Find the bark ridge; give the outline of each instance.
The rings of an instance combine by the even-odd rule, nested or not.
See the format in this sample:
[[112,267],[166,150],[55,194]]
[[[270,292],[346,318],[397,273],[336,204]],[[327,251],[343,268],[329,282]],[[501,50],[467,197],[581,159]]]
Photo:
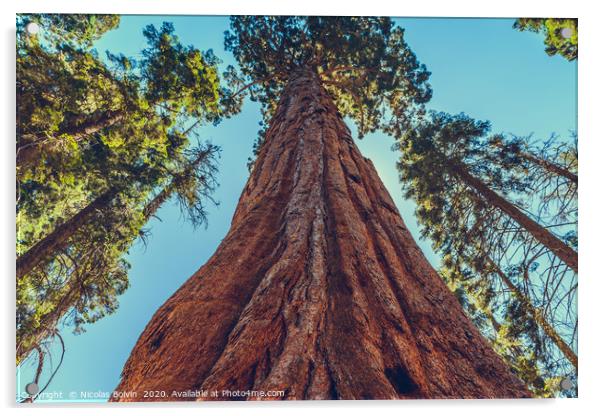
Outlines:
[[306,70],[294,76],[286,87],[254,168],[240,198],[230,230],[214,255],[157,311],[141,335],[124,368],[118,391],[167,391],[167,396],[153,400],[175,400],[171,392],[190,390],[283,390],[285,399],[362,399],[530,397],[524,385],[514,376],[464,314],[461,307],[415,243],[371,162],[360,154],[333,101],[312,72]]

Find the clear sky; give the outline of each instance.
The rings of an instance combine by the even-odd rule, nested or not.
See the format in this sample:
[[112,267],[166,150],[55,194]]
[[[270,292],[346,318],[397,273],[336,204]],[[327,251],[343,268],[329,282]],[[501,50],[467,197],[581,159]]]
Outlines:
[[[431,81],[434,93],[428,108],[451,113],[464,112],[474,118],[491,121],[494,132],[510,132],[520,135],[534,134],[535,138],[546,139],[554,132],[566,137],[577,125],[577,65],[557,56],[549,57],[545,54],[542,35],[512,30],[513,19],[398,18],[395,22],[406,29],[406,40],[419,59],[432,72]],[[259,105],[246,101],[241,114],[216,126],[207,126],[201,132],[201,139],[208,140],[222,148],[219,177],[220,186],[215,195],[220,205],[208,207],[209,228],[192,229],[184,220],[175,204],[167,203],[148,225],[151,235],[146,247],[139,243],[132,248],[128,257],[132,265],[130,276],[131,287],[120,299],[120,309],[89,327],[86,333],[74,337],[68,328],[62,331],[66,346],[64,362],[46,392],[62,393],[63,400],[80,399],[80,392],[109,393],[117,386],[121,370],[138,337],[157,308],[210,257],[227,232],[240,193],[248,177],[246,165],[260,121]],[[172,21],[182,42],[204,50],[211,48],[226,64],[234,64],[233,57],[223,50],[223,33],[228,27],[228,17],[172,16],[124,16],[118,29],[107,33],[95,46],[102,56],[105,50],[130,56],[137,56],[146,44],[141,32],[145,25]],[[393,140],[377,132],[357,142],[364,155],[371,159],[414,236],[418,239],[418,227],[413,217],[414,205],[403,198],[395,166],[397,155],[390,150]],[[25,385],[33,379],[36,361],[29,360],[17,373],[17,392],[23,392]],[[438,265],[437,256],[432,253],[428,241],[417,241],[433,265]],[[40,380],[42,387],[48,379],[52,366],[47,365]],[[55,367],[60,357],[59,350],[55,345],[52,363]],[[106,401],[101,397],[86,401]]]

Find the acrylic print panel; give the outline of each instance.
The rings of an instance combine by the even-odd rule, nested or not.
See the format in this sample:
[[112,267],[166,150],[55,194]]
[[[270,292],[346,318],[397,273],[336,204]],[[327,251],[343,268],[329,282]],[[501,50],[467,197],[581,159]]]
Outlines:
[[171,16],[21,14],[17,16],[17,389],[19,402],[192,401],[577,397],[577,158],[576,109],[577,20],[557,18],[488,19],[368,17]]

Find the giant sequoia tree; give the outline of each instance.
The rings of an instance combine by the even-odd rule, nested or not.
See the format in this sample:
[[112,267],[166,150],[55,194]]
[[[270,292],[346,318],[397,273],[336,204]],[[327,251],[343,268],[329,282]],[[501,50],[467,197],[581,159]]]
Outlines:
[[182,400],[186,397],[171,394],[192,389],[217,390],[282,390],[286,399],[352,399],[528,397],[529,393],[464,314],[458,302],[419,250],[371,162],[360,154],[342,117],[350,117],[358,126],[360,135],[389,124],[404,125],[430,96],[427,73],[404,42],[403,31],[386,18],[233,17],[226,42],[240,65],[242,76],[230,71],[231,80],[239,79],[241,89],[229,98],[238,100],[247,93],[262,103],[267,123],[249,179],[243,191],[229,231],[214,255],[157,311],[139,339],[123,371],[118,390],[140,392],[136,400],[143,400],[142,391],[165,391],[154,400]]

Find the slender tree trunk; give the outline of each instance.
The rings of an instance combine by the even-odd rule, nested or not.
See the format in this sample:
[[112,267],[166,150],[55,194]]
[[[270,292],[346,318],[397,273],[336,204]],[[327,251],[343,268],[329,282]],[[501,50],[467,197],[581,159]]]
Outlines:
[[82,279],[70,279],[66,292],[53,310],[41,317],[39,324],[34,330],[26,334],[17,334],[20,335],[16,349],[16,359],[17,365],[27,358],[33,350],[39,348],[46,339],[57,332],[57,326],[61,318],[70,311],[81,295],[79,285]]
[[[234,400],[226,391],[284,391],[284,397],[263,397],[269,399],[359,399],[529,397],[529,393],[468,319],[456,299],[417,247],[371,162],[361,156],[333,102],[311,70],[295,72],[284,91],[253,170],[241,196],[229,232],[211,258],[155,314],[137,342],[124,368],[117,391],[138,392],[137,398],[116,398],[112,400],[195,400],[177,394],[191,390],[217,391],[219,396],[196,399]],[[164,396],[144,397],[143,391],[165,391]]]
[[[79,283],[87,278],[83,277],[76,279],[69,278],[68,284],[69,288],[56,308],[43,317],[39,326],[34,332],[27,335],[27,339],[20,342],[17,347],[17,364],[25,358],[39,345],[50,335],[56,330],[56,326],[59,321],[73,306],[81,295],[78,291]],[[175,189],[175,182],[178,178],[175,178],[146,205],[143,211],[145,220],[148,221],[171,196]],[[198,156],[179,176],[188,175],[208,156],[209,152],[202,152]],[[52,254],[57,253],[53,249]],[[84,220],[79,226],[86,222]],[[100,206],[95,209],[101,209]],[[79,273],[75,270],[74,273]]]
[[161,190],[149,203],[145,206],[143,214],[146,221],[148,221],[159,209],[173,194],[174,188],[168,185]]
[[552,233],[525,214],[514,205],[499,195],[491,189],[484,183],[469,173],[465,166],[459,163],[450,162],[452,171],[459,179],[472,188],[482,197],[486,199],[490,204],[498,208],[509,216],[541,243],[549,249],[568,266],[577,273],[578,271],[578,254],[571,248]]
[[[94,212],[104,209],[112,200],[117,192],[115,189],[110,189],[98,197],[96,199],[66,222],[59,226],[50,234],[45,237],[17,258],[17,278],[19,279],[31,271],[38,265],[46,260],[59,250],[64,249],[68,244],[68,240],[78,229],[89,221],[90,217]],[[175,186],[175,182],[178,178],[175,176],[171,183],[162,190],[144,209],[144,216],[148,220],[173,193]],[[199,152],[199,154],[183,172],[178,175],[180,177],[191,174],[209,155],[210,151]]]
[[207,161],[211,154],[211,149],[206,149],[208,150],[201,151],[189,165],[182,171],[174,176],[170,183],[161,190],[144,208],[144,217],[147,222],[158,210],[173,194],[177,185],[177,181],[190,175],[203,163]]
[[[538,157],[532,153],[528,151],[521,151],[516,151],[517,156],[526,160],[542,168],[547,171],[566,178],[576,184],[578,183],[578,175],[561,166],[542,158]],[[501,142],[492,144],[496,147],[503,150],[503,143]]]
[[[27,335],[27,339],[21,341],[17,347],[17,364],[25,358],[42,342],[56,330],[56,326],[59,321],[73,306],[81,295],[78,291],[79,283],[86,277],[80,277],[74,281],[70,278],[68,282],[69,288],[56,308],[43,317],[38,329]],[[172,195],[176,188],[176,181],[180,178],[192,174],[195,169],[209,157],[211,151],[207,150],[199,153],[196,158],[148,203],[142,211],[147,222]],[[64,239],[64,243],[68,242],[69,238],[77,229],[88,221],[85,217],[90,215],[94,210],[101,209],[112,200],[108,193],[100,197],[70,220],[72,224],[56,235],[53,241]],[[50,243],[43,243],[45,239],[38,243],[48,249],[51,255],[55,254],[57,250],[66,247],[66,243],[52,246]],[[30,269],[24,264],[27,260],[25,256],[31,249],[20,258],[24,267],[19,267],[19,259],[17,269],[22,270],[22,276],[30,271],[34,266]],[[37,255],[33,253],[28,257],[35,263],[39,259],[45,258],[43,254]],[[79,216],[79,220],[73,220]]]
[[499,276],[503,283],[521,303],[539,326],[577,370],[578,364],[578,358],[571,348],[555,330],[542,313],[540,309],[535,307],[528,298],[510,279],[500,268],[496,263],[489,259],[488,262],[495,273]]
[[[56,136],[65,134],[71,136],[72,140],[79,142],[85,137],[93,134],[103,129],[111,126],[123,120],[124,116],[124,112],[107,112],[96,119],[88,121],[79,125],[70,127],[57,133]],[[49,139],[45,136],[24,135],[22,138],[22,144],[17,147],[17,168],[23,169],[35,164],[41,153],[41,148],[47,145],[55,144],[56,138]]]
[[112,200],[116,192],[114,189],[110,189],[99,196],[84,208],[68,220],[56,228],[49,234],[18,257],[16,261],[16,269],[17,279],[21,278],[36,267],[49,259],[54,253],[65,248],[68,244],[70,237],[82,226],[88,222],[94,213],[105,208]]
[[529,153],[525,152],[521,152],[520,156],[534,164],[535,164],[546,170],[559,176],[565,177],[567,179],[576,184],[578,184],[578,175],[561,166],[544,159],[539,158]]

